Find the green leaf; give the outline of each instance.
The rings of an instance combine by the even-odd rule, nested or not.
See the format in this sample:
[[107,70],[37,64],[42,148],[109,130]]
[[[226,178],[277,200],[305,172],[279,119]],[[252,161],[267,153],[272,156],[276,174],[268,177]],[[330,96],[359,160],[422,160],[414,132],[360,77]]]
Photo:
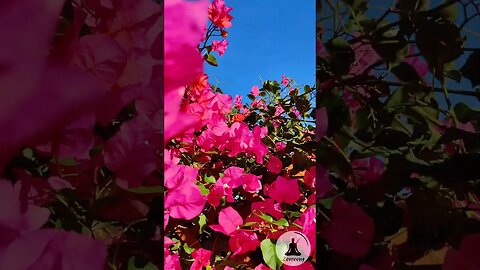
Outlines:
[[[450,4],[438,10],[436,10],[431,13],[432,17],[442,18],[443,20],[448,21],[453,23],[457,20],[458,16],[458,12],[459,6],[458,2],[454,2],[456,3]],[[444,0],[444,4],[448,2],[448,0]]]
[[397,90],[393,92],[393,93],[387,101],[385,105],[385,108],[391,108],[407,102],[409,98],[409,86],[407,85],[408,86],[401,87]]
[[205,175],[204,180],[205,182],[210,184],[214,184],[216,183],[216,179],[212,176],[209,176]]
[[420,22],[418,31],[416,35],[416,43],[421,54],[426,58],[429,63],[431,68],[435,68],[438,70],[439,65],[450,62],[458,58],[463,52],[463,40],[461,36],[459,28],[455,24],[442,22],[430,21],[425,22],[421,23]]
[[282,218],[274,222],[273,223],[278,226],[288,227],[289,225],[288,221],[284,218]]
[[461,82],[462,74],[459,70],[453,69],[445,72],[447,77],[459,83]]
[[31,160],[33,157],[33,150],[30,148],[25,148],[22,152],[24,157],[26,157],[26,158]]
[[73,159],[60,159],[54,160],[56,159],[52,159],[51,163],[55,163],[62,166],[73,166],[77,165],[77,162]]
[[478,119],[480,116],[480,111],[474,110],[471,108],[466,104],[462,102],[455,105],[454,110],[455,114],[460,122],[465,123],[474,120]]
[[206,224],[206,219],[207,221],[205,214],[201,213],[199,216],[199,222],[198,220],[199,228],[199,233],[201,234],[203,233],[203,229]]
[[282,263],[278,258],[275,251],[276,247],[275,244],[272,243],[270,239],[264,239],[261,243],[260,247],[261,249],[263,258],[265,262],[270,268],[275,270],[279,268],[280,267]]
[[209,194],[210,192],[211,191],[202,184],[198,184],[199,187],[202,195],[205,196]]
[[195,248],[193,248],[189,247],[187,243],[184,243],[183,248],[186,253],[191,254],[194,250],[195,252]]
[[332,205],[335,198],[336,197],[331,197],[327,198],[320,200],[320,204],[322,204],[326,209],[330,209]]
[[312,92],[312,90],[310,86],[309,85],[305,85],[304,88],[304,93],[308,93]]
[[247,94],[247,96],[251,101],[252,99],[252,101],[256,99],[256,97],[255,96],[251,94]]
[[218,63],[216,58],[211,54],[207,54],[205,57],[206,62],[213,66],[218,66]]
[[259,217],[266,221],[270,223],[273,223],[274,220],[273,217],[269,216],[271,215],[265,214],[264,213]]
[[177,238],[172,238],[172,242],[173,241],[176,243],[171,247],[171,251],[172,250],[174,251],[179,249],[181,245],[181,244],[180,240],[176,239]]

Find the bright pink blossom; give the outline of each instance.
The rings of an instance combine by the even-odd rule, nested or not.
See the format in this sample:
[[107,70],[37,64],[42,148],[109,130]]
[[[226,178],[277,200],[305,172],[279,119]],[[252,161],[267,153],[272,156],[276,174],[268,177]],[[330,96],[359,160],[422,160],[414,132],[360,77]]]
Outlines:
[[283,75],[282,76],[282,80],[281,81],[282,85],[287,86],[289,82],[289,79]]
[[204,207],[206,200],[201,193],[200,189],[197,185],[193,184],[185,184],[174,190],[169,190],[169,191],[165,199],[165,208],[169,210],[169,213],[171,217],[179,219],[191,220],[197,216],[201,213]]
[[266,199],[265,201],[261,202],[256,202],[252,203],[251,207],[252,213],[256,210],[260,211],[264,213],[268,214],[277,219],[281,219],[283,216],[282,210],[279,203],[275,203],[275,199]]
[[242,254],[246,253],[250,251],[254,251],[256,248],[260,246],[260,242],[255,232],[244,231],[242,230],[236,230],[230,237],[229,241],[229,245],[230,249],[234,252],[232,256],[234,256],[238,254]]
[[212,255],[212,251],[201,248],[192,252],[192,258],[195,259],[193,263],[190,268],[190,270],[202,270],[202,269],[210,264],[210,258]]
[[218,221],[219,219],[219,224],[214,225],[210,225],[211,228],[216,231],[223,233],[228,236],[234,235],[232,234],[237,231],[239,226],[243,224],[243,220],[242,218],[238,213],[238,212],[231,207],[226,207],[228,208],[223,209],[220,211]]
[[237,95],[236,95],[234,99],[234,105],[237,109],[241,109],[243,108],[242,97],[243,96]]
[[214,0],[210,5],[208,8],[208,17],[212,22],[215,26],[217,26],[221,28],[228,28],[232,26],[231,20],[234,18],[228,13],[233,9],[230,7],[226,7],[224,0]]
[[297,179],[292,179],[281,176],[278,176],[276,180],[270,185],[265,185],[265,194],[271,198],[276,200],[279,202],[285,202],[289,204],[294,204],[299,200],[301,196],[299,188]]
[[255,86],[252,87],[250,93],[252,95],[255,97],[257,97],[259,94],[259,87],[255,85]]
[[217,51],[221,57],[224,54],[227,49],[228,43],[228,41],[224,39],[225,40],[220,41],[216,40],[212,41],[212,49],[213,51]]
[[282,161],[277,157],[273,155],[270,155],[268,162],[266,166],[269,172],[276,174],[278,174],[282,171],[283,165]]

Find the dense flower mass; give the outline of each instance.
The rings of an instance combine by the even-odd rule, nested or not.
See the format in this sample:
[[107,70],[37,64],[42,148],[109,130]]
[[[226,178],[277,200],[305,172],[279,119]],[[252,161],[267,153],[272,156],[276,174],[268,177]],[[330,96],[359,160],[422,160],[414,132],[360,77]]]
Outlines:
[[[268,243],[274,243],[283,232],[299,229],[315,244],[315,189],[313,184],[315,180],[313,148],[302,146],[307,141],[313,142],[313,126],[302,123],[313,110],[308,101],[288,100],[288,93],[300,90],[293,80],[282,77],[283,89],[277,81],[267,81],[261,86],[253,86],[249,95],[250,104],[244,104],[240,95],[233,98],[210,85],[206,74],[198,72],[195,77],[190,79],[180,106],[176,110],[184,112],[187,118],[195,119],[193,125],[168,140],[164,151],[165,185],[165,234],[170,245],[165,245],[166,269],[188,269],[215,268],[235,269],[241,265],[257,269],[274,269],[273,254],[266,255],[261,247]],[[228,45],[224,29],[232,26],[231,8],[226,6],[224,1],[214,0],[208,8],[209,25],[201,43],[197,44],[199,53],[208,64],[217,65],[213,52],[223,55]],[[295,139],[289,138],[285,125],[290,122],[300,130]],[[292,123],[287,114],[293,114],[299,121]],[[188,228],[178,234],[178,230],[187,224]],[[304,91],[305,98],[311,95],[313,91]],[[210,40],[216,36],[222,36],[221,40]],[[314,245],[312,250],[313,264],[315,260]],[[304,102],[301,109],[296,102]],[[278,103],[280,97],[286,100]],[[245,264],[246,257],[249,262]]]

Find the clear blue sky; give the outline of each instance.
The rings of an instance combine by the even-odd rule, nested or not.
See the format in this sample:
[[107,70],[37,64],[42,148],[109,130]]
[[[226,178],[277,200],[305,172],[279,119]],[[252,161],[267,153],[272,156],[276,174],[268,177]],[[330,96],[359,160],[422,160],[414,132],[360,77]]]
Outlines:
[[228,39],[229,45],[225,54],[221,58],[215,53],[219,66],[215,67],[205,64],[206,72],[209,76],[209,82],[214,85],[218,82],[218,86],[226,93],[234,96],[238,94],[246,96],[253,85],[261,86],[261,80],[281,80],[282,74],[293,79],[300,85],[308,84],[313,85],[315,81],[315,0],[294,1],[290,0],[225,0],[227,6],[231,6],[233,10],[229,13],[234,17],[232,21],[233,26],[228,29],[229,33]]

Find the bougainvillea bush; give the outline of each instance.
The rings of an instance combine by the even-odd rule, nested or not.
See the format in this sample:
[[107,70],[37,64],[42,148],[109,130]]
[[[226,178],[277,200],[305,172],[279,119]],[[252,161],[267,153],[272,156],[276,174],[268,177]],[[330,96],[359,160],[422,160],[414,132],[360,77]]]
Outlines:
[[203,73],[203,64],[217,65],[217,58],[228,52],[228,31],[232,24],[231,8],[222,1],[146,0],[6,0],[0,4],[0,26],[3,37],[0,53],[0,129],[0,164],[2,176],[0,182],[0,269],[129,269],[287,269],[276,258],[274,245],[280,234],[287,231],[302,231],[312,243],[311,257],[302,269],[313,269],[315,264],[315,144],[313,96],[315,88],[300,86],[286,76],[252,87],[246,103],[241,96],[231,97],[208,83],[208,76]]
[[317,167],[318,218],[317,269],[368,270],[408,269],[471,270],[480,268],[478,257],[480,239],[479,202],[479,131],[478,90],[480,65],[478,44],[479,6],[477,1],[461,0],[439,1],[414,0],[378,1],[353,0],[337,1],[317,1],[317,109],[328,117],[326,132],[316,147]]
[[310,260],[297,269],[314,269],[315,261],[316,220],[315,201],[315,126],[314,89],[307,85],[300,88],[292,79],[282,75],[281,80],[266,81],[261,85],[254,85],[247,96],[249,102],[244,102],[239,94],[234,97],[224,94],[221,89],[208,84],[208,76],[201,71],[203,63],[218,66],[217,59],[228,53],[228,32],[232,24],[231,8],[223,1],[216,0],[210,3],[206,1],[189,2],[179,1],[167,1],[165,8],[165,68],[166,80],[165,99],[170,108],[165,111],[173,117],[165,122],[164,176],[165,182],[164,220],[165,246],[165,269],[292,269],[296,267],[283,266],[275,254],[275,242],[286,231],[299,231],[307,236],[312,246]]

